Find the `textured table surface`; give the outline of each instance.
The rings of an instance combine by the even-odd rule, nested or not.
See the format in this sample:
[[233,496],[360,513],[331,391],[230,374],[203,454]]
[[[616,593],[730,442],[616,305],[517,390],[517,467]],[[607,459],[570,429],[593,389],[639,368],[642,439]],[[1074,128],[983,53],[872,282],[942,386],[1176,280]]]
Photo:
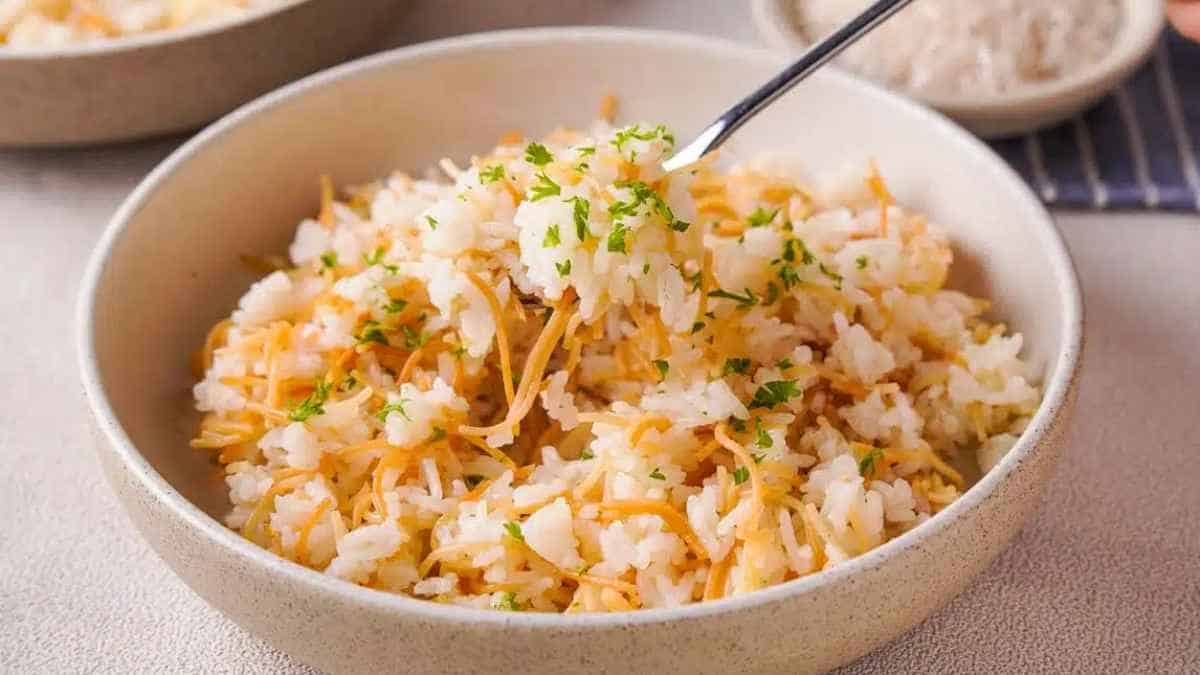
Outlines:
[[[958,599],[905,637],[845,669],[851,673],[936,672],[1200,672],[1200,306],[1200,219],[1185,216],[1057,214],[1083,280],[1088,316],[1085,374],[1072,441],[1040,511],[998,561]],[[303,673],[311,671],[237,628],[191,593],[139,539],[101,478],[80,404],[73,346],[73,307],[82,265],[108,217],[137,180],[176,145],[176,140],[99,150],[0,154],[0,312],[0,538],[0,673],[92,672]],[[502,10],[459,0],[421,3],[396,34],[409,41],[465,31],[539,23],[604,23],[669,26],[752,41],[748,12],[740,2],[601,0],[557,3],[507,2]]]

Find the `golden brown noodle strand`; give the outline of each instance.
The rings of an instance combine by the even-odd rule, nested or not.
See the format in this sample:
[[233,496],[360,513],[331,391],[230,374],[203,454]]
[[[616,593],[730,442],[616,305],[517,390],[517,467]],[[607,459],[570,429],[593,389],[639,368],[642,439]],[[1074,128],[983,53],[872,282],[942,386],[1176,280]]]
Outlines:
[[494,448],[480,438],[470,435],[461,435],[462,438],[472,445],[482,450],[488,455],[515,471],[518,467],[511,458],[498,449]]
[[500,354],[501,369],[506,400],[510,407],[513,403],[514,395],[513,375],[508,337],[504,314],[498,299],[489,286],[476,273],[468,271],[466,275],[470,281],[485,298],[492,312],[496,328],[496,339]]
[[334,190],[333,184],[330,176],[322,174],[319,179],[320,187],[320,208],[318,220],[325,229],[332,229],[335,223],[333,210]]
[[731,549],[723,559],[712,564],[709,570],[704,589],[702,599],[706,601],[711,600],[720,599],[724,594],[728,572],[735,557],[734,553]]
[[606,511],[626,516],[635,515],[654,515],[660,517],[675,533],[681,537],[696,557],[700,559],[708,559],[708,553],[701,543],[682,514],[667,502],[645,499],[632,499],[601,502],[600,507],[602,513]]
[[761,516],[765,505],[763,490],[764,485],[757,465],[743,446],[729,437],[725,424],[718,424],[714,431],[715,438],[720,444],[731,452],[747,470],[750,477],[754,502],[752,509],[751,516],[748,521],[754,530],[760,526]]
[[325,497],[317,506],[302,525],[294,548],[295,558],[297,562],[304,563],[304,558],[308,555],[307,546],[310,533],[324,513],[332,507],[334,502],[331,498]]

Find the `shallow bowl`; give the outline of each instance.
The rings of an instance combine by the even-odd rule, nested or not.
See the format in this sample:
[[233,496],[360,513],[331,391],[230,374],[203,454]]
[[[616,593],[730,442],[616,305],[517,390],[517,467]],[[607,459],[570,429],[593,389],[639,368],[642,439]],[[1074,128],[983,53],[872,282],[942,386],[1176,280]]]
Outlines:
[[196,136],[155,169],[120,208],[98,246],[81,287],[78,340],[82,378],[99,432],[99,451],[108,479],[143,535],[188,585],[238,624],[306,663],[334,672],[702,672],[816,672],[850,661],[905,632],[960,592],[1003,549],[1035,507],[1061,447],[1079,363],[1082,317],[1079,291],[1068,253],[1045,209],[1017,176],[982,143],[937,114],[856,79],[835,73],[817,76],[743,128],[727,147],[727,156],[790,148],[820,166],[876,158],[901,200],[925,210],[952,233],[957,258],[952,280],[957,287],[995,299],[996,313],[1025,335],[1028,356],[1043,377],[1045,400],[1018,443],[990,473],[940,514],[893,541],[828,571],[735,598],[678,608],[605,615],[559,615],[486,611],[439,605],[351,585],[276,557],[225,528],[217,519],[228,509],[224,487],[206,454],[187,447],[197,421],[191,410],[189,359],[212,323],[227,314],[250,282],[237,254],[283,251],[298,220],[318,209],[317,175],[328,172],[343,185],[367,181],[397,167],[418,171],[446,155],[462,162],[513,128],[540,135],[560,124],[586,125],[606,92],[619,94],[622,120],[667,121],[683,138],[779,67],[780,55],[681,34],[611,29],[545,29],[477,35],[420,45],[375,56],[316,75],[244,107]]
[[265,8],[234,19],[74,46],[32,49],[0,46],[0,147],[81,145],[137,139],[195,128],[284,83],[361,54],[387,33],[408,3],[403,0],[354,0],[352,12],[343,0],[289,0],[276,7]]
[[[1107,57],[1090,67],[1068,77],[1022,88],[1018,91],[992,95],[937,95],[911,94],[914,98],[937,109],[984,138],[1008,137],[1054,125],[1083,112],[1119,86],[1151,56],[1166,22],[1163,2],[1152,0],[1118,0],[1123,10],[1125,22]],[[795,19],[796,0],[753,0],[753,14],[759,33],[768,44],[792,54],[799,53],[808,47],[810,40]]]

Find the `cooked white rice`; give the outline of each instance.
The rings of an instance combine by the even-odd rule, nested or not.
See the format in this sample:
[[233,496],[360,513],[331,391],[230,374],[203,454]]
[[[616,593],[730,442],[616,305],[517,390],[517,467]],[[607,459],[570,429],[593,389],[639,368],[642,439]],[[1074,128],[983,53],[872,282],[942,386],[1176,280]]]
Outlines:
[[[922,0],[909,6],[840,56],[840,63],[870,78],[912,92],[943,95],[980,94],[997,95],[1080,72],[1101,61],[1111,52],[1122,23],[1122,12],[1117,0]],[[796,19],[808,39],[819,39],[845,24],[868,4],[868,0],[795,0]]]
[[0,44],[16,47],[49,47],[88,42],[232,18],[262,7],[279,4],[287,0],[0,0]]
[[657,163],[672,150],[673,136],[662,126],[609,127],[601,122],[588,134],[558,130],[538,144],[511,139],[463,169],[443,161],[444,179],[393,176],[336,200],[326,179],[320,216],[301,223],[289,252],[291,268],[273,272],[252,287],[206,341],[195,399],[205,417],[195,447],[215,449],[234,503],[226,523],[281,556],[354,583],[446,603],[511,610],[582,612],[671,606],[741,594],[826,569],[896,537],[951,503],[978,472],[1000,460],[1039,403],[1039,393],[1019,356],[1023,338],[981,318],[988,303],[942,287],[953,255],[948,239],[920,215],[896,205],[873,167],[823,183],[808,181],[791,160],[769,157],[720,172],[709,163],[664,176]]

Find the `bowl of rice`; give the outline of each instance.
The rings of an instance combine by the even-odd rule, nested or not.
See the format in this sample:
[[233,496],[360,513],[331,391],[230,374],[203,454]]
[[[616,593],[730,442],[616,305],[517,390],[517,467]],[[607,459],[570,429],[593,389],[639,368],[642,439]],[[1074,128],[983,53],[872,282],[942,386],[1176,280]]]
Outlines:
[[0,147],[84,145],[136,139],[193,129],[280,85],[336,63],[362,54],[388,31],[406,4],[398,0],[359,0],[349,6],[339,0],[1,0],[0,5]]
[[[1164,3],[1139,0],[982,0],[970,3],[953,0],[923,0],[909,6],[838,58],[841,66],[938,109],[984,138],[1011,136],[1056,124],[1089,108],[1118,86],[1149,58],[1166,23]],[[839,27],[867,4],[866,0],[753,0],[754,19],[761,35],[769,45],[796,52]]]
[[748,125],[718,155],[668,175],[658,165],[685,135],[780,65],[777,55],[694,37],[649,31],[567,28],[482,34],[400,49],[326,71],[244,106],[185,144],[142,183],[115,216],[89,266],[80,295],[79,356],[105,473],[142,534],[187,584],[235,622],[306,663],[332,672],[447,671],[816,672],[849,662],[909,629],[957,594],[1003,549],[1036,505],[1062,446],[1080,360],[1082,308],[1070,258],[1050,218],[1024,184],[980,142],[936,114],[840,73],[821,74]]

